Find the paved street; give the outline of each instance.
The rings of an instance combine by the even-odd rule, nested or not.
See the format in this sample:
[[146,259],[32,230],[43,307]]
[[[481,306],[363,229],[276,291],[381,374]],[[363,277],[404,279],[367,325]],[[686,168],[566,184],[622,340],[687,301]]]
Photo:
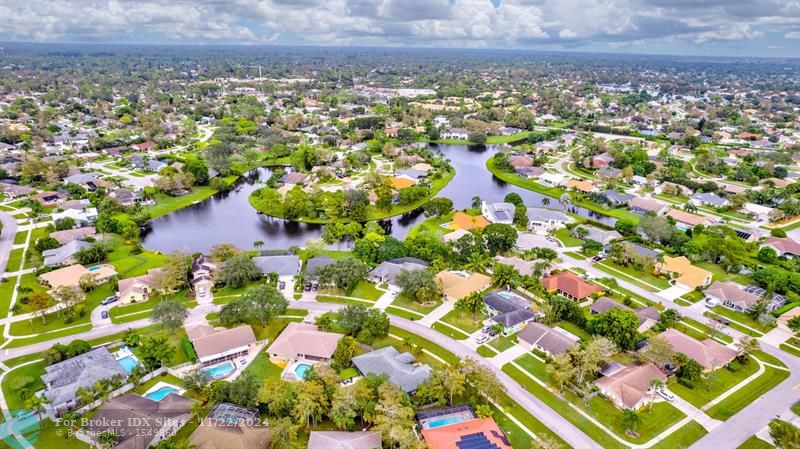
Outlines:
[[0,235],[0,273],[4,273],[8,262],[8,258],[13,246],[15,237],[17,230],[17,221],[12,215],[7,212],[0,212],[0,221],[3,225],[2,233]]

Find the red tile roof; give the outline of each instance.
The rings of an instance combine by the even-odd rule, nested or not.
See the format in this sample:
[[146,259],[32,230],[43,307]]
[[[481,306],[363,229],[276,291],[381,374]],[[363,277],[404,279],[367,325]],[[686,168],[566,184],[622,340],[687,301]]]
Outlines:
[[542,279],[542,283],[545,289],[550,291],[557,290],[570,296],[579,299],[585,298],[593,294],[603,291],[601,287],[586,282],[578,276],[570,272],[564,271]]
[[482,434],[487,440],[495,445],[499,449],[511,449],[512,447],[502,431],[491,417],[481,418],[435,428],[426,429],[422,431],[423,437],[429,449],[459,449],[458,444],[463,437],[476,434]]

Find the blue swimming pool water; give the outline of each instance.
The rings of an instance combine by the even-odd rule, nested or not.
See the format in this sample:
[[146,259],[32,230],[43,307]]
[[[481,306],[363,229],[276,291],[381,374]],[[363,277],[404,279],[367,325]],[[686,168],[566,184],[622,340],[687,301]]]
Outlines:
[[222,379],[227,377],[235,371],[235,367],[232,362],[227,362],[220,365],[215,366],[211,368],[203,369],[202,372],[208,377],[212,379]]
[[496,294],[505,299],[510,299],[514,298],[514,295],[509,293],[504,292],[500,292]]
[[168,395],[172,393],[178,394],[179,390],[172,387],[166,387],[166,386],[147,394],[144,396],[159,403],[163,399]]
[[138,361],[131,356],[127,356],[121,358],[117,360],[118,362],[129,375],[138,365]]
[[294,370],[299,379],[305,379],[306,374],[310,370],[311,366],[311,365],[303,363],[299,363],[301,364],[297,364]]
[[90,267],[89,266],[88,271],[92,272],[90,271],[96,271],[100,269],[102,267],[98,266],[92,266],[94,267]]
[[435,428],[462,422],[464,419],[459,416],[451,416],[429,421],[427,424],[428,428]]

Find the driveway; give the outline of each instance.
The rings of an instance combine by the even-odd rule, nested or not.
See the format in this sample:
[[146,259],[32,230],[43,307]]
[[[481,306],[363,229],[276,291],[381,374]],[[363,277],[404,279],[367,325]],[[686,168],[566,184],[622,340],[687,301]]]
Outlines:
[[427,315],[419,320],[418,322],[423,325],[429,327],[433,325],[437,321],[438,321],[445,315],[454,309],[454,303],[449,301],[444,301],[441,305],[432,311]]
[[673,301],[692,291],[680,285],[676,285],[661,291],[655,294],[669,301]]
[[504,365],[516,359],[529,352],[529,350],[523,346],[519,344],[515,344],[514,346],[489,359],[490,362],[497,367],[500,368]]

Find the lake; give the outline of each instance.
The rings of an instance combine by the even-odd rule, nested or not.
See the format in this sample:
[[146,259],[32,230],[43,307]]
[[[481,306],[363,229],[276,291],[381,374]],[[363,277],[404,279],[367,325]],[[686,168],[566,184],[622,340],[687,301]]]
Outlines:
[[[203,201],[151,221],[142,234],[143,245],[149,249],[168,253],[178,250],[188,252],[206,252],[214,245],[220,243],[231,243],[242,249],[252,249],[254,241],[264,241],[264,248],[284,249],[293,246],[302,246],[309,240],[319,238],[322,232],[322,225],[301,223],[271,217],[260,214],[249,204],[248,198],[251,192],[263,186],[271,172],[269,168],[258,168],[241,177],[230,191],[219,193]],[[436,196],[451,198],[456,209],[469,208],[475,195],[488,202],[500,202],[509,192],[516,192],[522,197],[528,207],[541,207],[543,199],[548,197],[507,183],[493,176],[485,167],[485,161],[495,153],[496,146],[451,145],[439,145],[432,144],[431,148],[438,149],[447,158],[456,170],[456,175]],[[415,226],[426,219],[420,208],[411,212],[382,221],[384,226],[391,235],[401,240]],[[566,211],[611,225],[616,221],[612,218],[568,204]],[[557,199],[551,198],[547,208],[565,210]]]

